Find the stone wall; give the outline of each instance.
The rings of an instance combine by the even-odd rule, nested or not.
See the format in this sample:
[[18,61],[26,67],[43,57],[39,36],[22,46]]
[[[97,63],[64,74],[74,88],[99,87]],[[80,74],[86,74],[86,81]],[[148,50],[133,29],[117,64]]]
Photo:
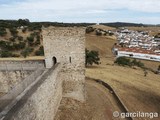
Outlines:
[[6,93],[19,83],[32,73],[34,71],[0,71],[0,92],[2,93]]
[[63,82],[63,96],[65,97],[69,97],[82,101],[86,100],[85,99],[85,91],[84,87],[85,73],[85,28],[83,27],[51,27],[47,28],[43,28],[42,32],[43,38],[44,51],[45,55],[45,60],[46,68],[49,68],[53,66],[54,61],[60,62],[63,66],[62,65],[61,75],[61,79]]
[[0,71],[13,71],[18,70],[16,71],[23,70],[35,70],[40,67],[44,67],[44,61],[42,60],[26,60],[22,61],[24,60],[20,61],[15,61],[9,60],[7,61],[0,61]]
[[0,93],[6,93],[19,83],[23,80],[34,71],[37,69],[42,68],[44,68],[44,61],[41,60],[37,61],[39,60],[18,61],[13,61],[10,60],[6,61],[0,61]]
[[61,65],[57,65],[57,67],[56,68],[46,69],[43,75],[38,78],[36,83],[29,88],[28,90],[16,104],[3,118],[3,120],[53,120],[56,113],[58,109],[60,102],[62,98],[62,82],[60,79],[59,73],[61,68]]

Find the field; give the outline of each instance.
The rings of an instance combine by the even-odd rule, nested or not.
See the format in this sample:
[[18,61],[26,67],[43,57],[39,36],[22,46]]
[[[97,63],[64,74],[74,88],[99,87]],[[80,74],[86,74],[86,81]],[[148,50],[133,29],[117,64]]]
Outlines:
[[[114,59],[115,59],[111,52],[112,45],[116,42],[115,38],[114,37],[110,38],[106,37],[99,37],[91,35],[87,34],[89,35],[86,35],[86,45],[87,49],[99,51],[101,59],[101,64],[92,66],[86,68],[86,76],[88,77],[100,79],[106,82],[111,85],[118,94],[126,106],[128,107],[129,111],[135,112],[139,111],[144,112],[160,112],[160,86],[159,88],[160,82],[160,75],[157,75],[152,72],[148,71],[148,73],[146,77],[144,75],[144,71],[140,68],[136,67],[134,68],[118,66],[119,65],[114,64]],[[141,61],[147,66],[153,68],[151,69],[156,69],[160,63],[156,62],[145,61]],[[138,119],[137,117],[137,120],[144,120],[144,118],[140,118]]]

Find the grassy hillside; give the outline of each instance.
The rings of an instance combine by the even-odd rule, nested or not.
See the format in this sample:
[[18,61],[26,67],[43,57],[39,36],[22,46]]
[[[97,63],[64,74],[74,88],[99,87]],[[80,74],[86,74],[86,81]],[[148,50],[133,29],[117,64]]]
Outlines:
[[42,56],[44,55],[42,37],[41,32],[42,26],[46,27],[51,26],[70,27],[75,26],[83,26],[93,25],[93,23],[66,23],[48,22],[31,22],[27,19],[21,19],[17,20],[0,20],[0,58],[13,57],[18,57],[37,56]]
[[115,30],[116,28],[103,25],[92,25],[93,28],[101,29],[106,30]]
[[18,21],[10,20],[0,20],[0,57],[5,57],[3,58],[10,57],[19,57],[36,56],[43,55],[43,50],[41,32],[41,25],[36,23],[30,23],[29,20],[25,19],[26,20],[19,19]]
[[112,56],[112,54],[111,49],[116,41],[115,37],[113,35],[112,37],[108,36],[98,36],[94,35],[86,34],[86,45],[87,49],[92,50],[93,50],[99,51],[101,57]]
[[[126,67],[119,66],[115,64],[114,63],[115,58],[112,54],[111,49],[116,40],[114,36],[110,37],[111,36],[95,36],[91,34],[87,34],[86,37],[86,48],[91,50],[95,50],[99,51],[101,58],[101,64],[92,66],[86,68],[86,76],[89,77],[93,78],[100,79],[108,83],[114,88],[130,111],[135,112],[140,111],[145,112],[143,111],[150,112],[159,112],[160,110],[160,92],[159,94],[160,86],[159,88],[160,82],[160,75],[157,75],[150,71],[147,71],[148,73],[146,77],[144,76],[144,72],[141,68],[135,67],[134,68]],[[157,69],[157,68],[160,63],[158,62],[145,61],[141,60],[145,65],[145,66],[149,67],[153,69]],[[135,119],[138,120],[143,120],[144,118],[140,119],[140,118]],[[148,120],[150,119],[145,119]]]

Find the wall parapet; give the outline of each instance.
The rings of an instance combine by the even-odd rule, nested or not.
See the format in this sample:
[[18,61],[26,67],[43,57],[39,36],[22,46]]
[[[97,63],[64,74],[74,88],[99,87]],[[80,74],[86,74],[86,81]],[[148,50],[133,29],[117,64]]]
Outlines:
[[0,61],[0,71],[9,71],[24,70],[35,70],[40,67],[44,67],[44,61],[42,60],[30,60],[24,61],[26,60],[22,61],[14,61],[10,60],[8,61]]
[[3,111],[4,109],[12,107],[12,105],[10,105],[11,102],[15,100],[17,96],[21,94],[26,88],[34,82],[37,77],[41,75],[44,71],[44,70],[42,67],[40,68],[35,71],[30,75],[23,80],[18,84],[11,89],[7,94],[3,95],[0,99],[0,116],[4,113]]
[[53,120],[54,117],[58,109],[60,102],[62,98],[62,82],[58,76],[61,68],[61,65],[57,63],[56,67],[52,67],[51,69],[45,69],[45,70],[42,75],[41,75],[36,79],[34,83],[27,87],[27,90],[26,90],[17,97],[16,96],[15,102],[8,112],[2,116],[1,115],[1,120],[8,120],[12,119],[21,120]]

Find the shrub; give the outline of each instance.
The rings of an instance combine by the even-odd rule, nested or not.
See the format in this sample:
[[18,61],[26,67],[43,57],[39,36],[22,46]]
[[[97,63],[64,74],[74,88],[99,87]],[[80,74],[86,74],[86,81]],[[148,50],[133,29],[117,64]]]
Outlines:
[[12,42],[15,42],[16,38],[15,36],[8,39]]
[[119,65],[126,66],[124,65],[131,66],[131,62],[130,59],[125,58],[127,57],[118,57],[115,62],[116,63]]
[[27,36],[27,40],[30,42],[33,42],[34,41],[34,37],[32,36],[28,37]]
[[25,42],[22,42],[18,43],[13,43],[13,47],[15,51],[16,50],[24,49],[26,45]]
[[0,28],[0,36],[2,36],[2,37],[6,35],[7,33],[5,28],[1,27]]
[[43,56],[44,54],[44,50],[42,45],[39,49],[40,50],[35,51],[35,55],[39,56]]
[[0,40],[0,47],[5,47],[6,46],[6,42],[2,40]]
[[86,33],[89,33],[94,32],[95,29],[92,27],[87,27],[86,29]]
[[18,32],[16,28],[10,28],[10,31],[13,36],[16,36]]
[[111,32],[110,33],[109,31],[109,36],[111,36],[115,34]]
[[28,43],[30,46],[33,46],[34,38],[33,36],[29,36],[31,37],[27,37]]
[[6,51],[0,51],[0,56],[3,57],[12,57],[12,53],[8,51],[4,50]]
[[12,54],[12,57],[20,57],[20,55],[18,54]]
[[23,34],[24,33],[28,30],[27,29],[26,27],[22,29]]
[[141,61],[137,61],[135,58],[131,63],[132,65],[137,66],[143,68],[144,66],[144,65]]
[[144,64],[140,61],[138,61],[135,59],[132,60],[132,61],[129,59],[125,57],[118,57],[115,62],[116,63],[119,65],[126,66],[124,65],[129,66],[137,66],[143,68],[145,68]]
[[0,41],[0,47],[4,50],[13,50],[13,47],[12,42],[6,41]]
[[31,23],[28,28],[30,32],[31,31],[37,30],[41,31],[41,29],[42,25],[39,23]]
[[103,33],[99,30],[96,30],[96,34],[97,36],[101,36],[102,34]]
[[18,40],[21,41],[23,41],[23,37],[22,36],[18,36]]
[[29,57],[29,55],[33,50],[33,48],[27,48],[21,52],[21,55],[26,58],[28,55]]

